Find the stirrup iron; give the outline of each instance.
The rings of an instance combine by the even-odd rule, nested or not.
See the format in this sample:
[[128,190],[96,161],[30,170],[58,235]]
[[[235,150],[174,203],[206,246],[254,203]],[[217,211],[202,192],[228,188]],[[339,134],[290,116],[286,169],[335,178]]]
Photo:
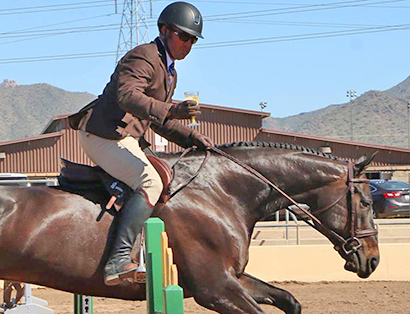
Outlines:
[[135,272],[134,277],[134,281],[138,283],[145,283],[146,281],[146,271],[144,253],[145,255],[145,239],[143,235],[144,235],[144,228],[142,231],[141,237],[141,241],[139,259],[139,263],[138,267]]

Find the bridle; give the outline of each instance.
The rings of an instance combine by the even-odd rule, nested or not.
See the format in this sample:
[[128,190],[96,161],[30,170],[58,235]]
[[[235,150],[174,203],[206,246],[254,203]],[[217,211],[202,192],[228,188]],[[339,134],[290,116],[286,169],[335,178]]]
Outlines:
[[333,207],[337,204],[342,200],[344,196],[347,196],[347,203],[348,211],[350,214],[350,237],[347,239],[345,239],[336,233],[332,231],[335,237],[335,242],[333,241],[331,242],[335,244],[335,248],[341,255],[346,257],[352,254],[357,252],[362,245],[360,239],[372,236],[376,236],[378,233],[377,229],[370,228],[362,230],[357,230],[357,212],[356,208],[354,204],[354,196],[355,184],[364,183],[369,183],[369,180],[364,178],[354,178],[354,169],[353,164],[349,159],[348,164],[347,180],[346,183],[347,186],[344,192],[334,201],[330,204],[324,208],[315,211],[316,216],[317,215],[324,212]]
[[[308,218],[302,217],[289,208],[289,210],[325,236],[334,244],[334,248],[346,259],[358,251],[362,244],[360,239],[378,235],[378,230],[371,228],[360,230],[357,229],[357,211],[354,202],[354,196],[355,184],[364,183],[368,183],[370,180],[363,178],[354,178],[353,162],[348,161],[348,170],[347,175],[346,188],[340,196],[330,204],[323,208],[316,210],[312,213],[302,207],[292,198],[258,171],[229,154],[215,147],[208,147],[206,151],[206,156],[200,167],[196,173],[187,183],[180,186],[177,189],[171,196],[173,196],[195,179],[210,156],[210,150],[232,161],[248,171],[275,190],[305,214]],[[350,218],[350,236],[346,239],[323,224],[316,216],[330,209],[338,204],[345,196],[347,199],[347,207]],[[177,162],[188,153],[189,148],[183,154]],[[307,219],[309,218],[313,221],[311,222]]]

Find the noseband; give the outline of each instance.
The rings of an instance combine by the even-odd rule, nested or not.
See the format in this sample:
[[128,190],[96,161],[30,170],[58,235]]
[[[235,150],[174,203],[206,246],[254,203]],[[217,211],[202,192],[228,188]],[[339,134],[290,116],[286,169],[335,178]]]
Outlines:
[[[347,181],[346,184],[347,186],[343,193],[333,202],[324,208],[315,211],[315,214],[321,213],[335,206],[345,197],[347,197],[347,208],[350,215],[350,237],[346,239],[326,226],[314,215],[300,206],[297,202],[264,176],[253,168],[247,165],[234,157],[215,147],[211,147],[207,149],[217,153],[225,157],[239,165],[254,175],[274,189],[293,204],[313,221],[313,224],[305,218],[300,217],[301,219],[327,237],[334,245],[335,250],[339,252],[342,256],[346,258],[357,252],[362,245],[361,239],[366,237],[375,236],[378,234],[378,230],[370,228],[363,230],[357,230],[357,211],[354,202],[354,194],[355,184],[362,183],[368,183],[369,179],[354,178],[353,163],[349,160],[348,165]],[[295,214],[291,209],[290,211]]]
[[347,239],[345,239],[336,233],[330,230],[334,234],[335,240],[331,242],[335,244],[335,249],[339,252],[344,256],[348,256],[352,254],[357,252],[362,245],[360,239],[365,238],[371,236],[376,236],[379,232],[375,229],[371,228],[363,230],[357,230],[357,212],[356,208],[354,204],[354,194],[355,184],[364,183],[369,183],[369,179],[359,178],[354,178],[353,162],[349,161],[348,166],[347,180],[346,184],[347,186],[345,191],[333,202],[324,208],[315,211],[316,216],[317,215],[324,212],[333,207],[342,200],[344,196],[347,196],[347,203],[348,211],[350,214],[350,237]]

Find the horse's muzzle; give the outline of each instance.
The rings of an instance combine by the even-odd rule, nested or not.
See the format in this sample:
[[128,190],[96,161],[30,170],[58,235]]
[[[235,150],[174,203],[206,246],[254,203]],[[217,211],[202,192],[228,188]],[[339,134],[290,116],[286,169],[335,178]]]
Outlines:
[[361,278],[367,278],[374,272],[377,267],[379,263],[379,256],[371,256],[367,257],[361,252],[359,251],[349,256],[351,257],[346,261],[345,266],[344,265],[345,270],[353,272],[357,274]]

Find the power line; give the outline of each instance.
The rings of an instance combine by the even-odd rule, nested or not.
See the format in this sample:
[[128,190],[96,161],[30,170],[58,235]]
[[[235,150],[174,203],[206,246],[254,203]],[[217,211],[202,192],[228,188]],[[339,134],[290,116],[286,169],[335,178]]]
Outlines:
[[[243,12],[239,12],[226,14],[222,14],[207,16],[206,21],[216,21],[230,19],[249,17],[256,17],[277,15],[299,13],[303,13],[307,12],[328,10],[348,8],[359,7],[365,7],[369,4],[364,4],[363,2],[374,1],[372,0],[354,0],[352,1],[347,1],[331,3],[326,3],[311,5],[302,6],[290,8],[282,8],[276,9],[262,10]],[[372,4],[377,4],[399,2],[408,1],[406,0],[386,0],[373,3]],[[358,3],[362,2],[361,4]]]
[[[304,34],[240,40],[219,42],[203,44],[199,44],[195,46],[196,49],[215,48],[234,46],[250,45],[277,42],[303,40],[354,35],[370,33],[392,31],[409,29],[408,24],[384,26],[374,26],[368,27],[365,25],[356,25],[351,25],[351,27],[360,28],[347,31],[328,32]],[[301,5],[296,8],[300,10],[295,12],[294,8],[289,8],[229,13],[209,16],[206,18],[211,18],[210,21],[223,22],[228,18],[235,19],[234,23],[255,23],[255,21],[244,20],[240,20],[246,14],[249,16],[259,16],[275,14],[279,10],[294,10],[290,12],[281,12],[279,14],[304,12],[306,8],[312,8],[312,10],[323,9],[324,6],[327,9],[340,9],[341,5],[351,7],[364,6],[369,4],[363,4],[363,2],[369,2],[374,0],[353,0],[334,3],[326,3],[311,5]],[[27,38],[20,41],[37,39],[52,36],[84,32],[106,31],[113,30],[116,24],[106,24],[94,26],[56,29],[52,29],[34,32],[27,29],[19,31],[0,33],[0,37],[7,38],[7,35],[14,34],[13,38],[18,37]],[[52,55],[44,59],[32,58],[25,58],[24,62],[50,61],[55,60]],[[333,23],[307,23],[303,26],[331,25]],[[17,63],[24,61],[13,59],[0,59],[4,63],[8,60],[8,62]],[[77,54],[77,59],[80,55],[84,58],[95,57],[91,54]],[[376,3],[400,2],[405,0],[389,0],[387,1],[380,1]],[[107,2],[107,0],[102,1],[94,1],[80,3],[85,4]],[[270,23],[274,24],[276,22],[264,21],[259,21],[259,23]],[[64,24],[69,22],[50,24],[49,26]],[[341,28],[349,24],[336,24]],[[47,26],[39,26],[31,29],[43,28]],[[54,5],[50,7],[63,6],[64,5]],[[292,21],[287,24],[284,21],[284,25],[292,24]],[[299,25],[295,21],[293,25]],[[97,53],[100,58],[101,53]],[[72,5],[79,4],[74,2]],[[3,42],[1,45],[8,44]],[[46,8],[51,6],[42,6]],[[30,7],[34,9],[39,7]]]
[[[196,49],[203,49],[216,48],[262,44],[277,42],[295,41],[304,40],[328,38],[334,37],[349,36],[361,34],[367,34],[381,32],[385,32],[406,30],[410,29],[410,24],[402,24],[398,25],[394,25],[377,27],[372,27],[365,29],[342,31],[312,33],[286,36],[279,36],[273,37],[252,39],[218,42],[206,44],[199,44],[194,47]],[[93,53],[87,53],[64,55],[43,56],[37,57],[32,57],[10,58],[0,59],[0,64],[22,63],[63,60],[83,58],[88,58],[114,56],[116,52],[95,52]]]
[[80,33],[87,32],[100,31],[113,30],[118,29],[119,24],[108,24],[89,26],[77,27],[65,28],[55,29],[51,29],[40,31],[12,32],[4,34],[0,34],[0,39],[5,38],[33,37],[41,35],[58,35],[65,34]]
[[66,7],[82,5],[90,4],[103,3],[110,2],[112,5],[112,0],[100,0],[96,1],[90,1],[84,2],[70,3],[51,5],[37,6],[27,7],[23,7],[4,9],[0,9],[0,12],[9,11],[17,11],[35,9],[55,8],[58,7]]
[[[204,0],[194,0],[191,2],[196,3],[198,2],[203,3],[208,3],[229,4],[250,5],[268,5],[273,6],[271,5],[282,6],[307,6],[312,4],[303,3],[291,4],[291,3],[259,2],[234,1],[214,0],[216,1]],[[363,6],[370,7],[383,8],[387,8],[398,9],[403,8],[410,8],[410,6],[385,6],[379,5],[367,4]]]
[[[111,16],[114,14],[106,14],[104,15],[100,15],[87,18],[73,20],[57,23],[50,24],[41,26],[23,29],[18,30],[16,31],[0,33],[0,40],[3,35],[16,34],[22,33],[26,31],[29,32],[36,29],[40,29],[46,27],[59,25],[68,24],[80,21],[90,20],[98,18]],[[37,31],[39,32],[30,36],[22,36],[25,37],[29,37],[31,38],[27,38],[9,41],[4,42],[0,43],[0,46],[19,42],[25,42],[33,40],[46,38],[49,37],[61,35],[62,34],[57,33],[53,34],[46,33],[50,30],[45,30],[41,31]],[[78,32],[76,31],[72,31],[71,34]],[[101,30],[95,30],[91,30],[95,32]],[[89,26],[92,28],[98,26]],[[19,36],[13,36],[13,38],[17,37],[21,37]],[[55,29],[58,30],[62,30],[60,29]],[[43,32],[44,34],[40,33]]]
[[[95,1],[79,3],[66,4],[56,5],[41,6],[35,7],[25,7],[8,9],[4,9],[0,10],[0,16],[16,15],[23,14],[27,14],[47,12],[64,11],[70,10],[87,9],[93,8],[102,7],[112,6],[112,0],[101,0],[99,1]],[[96,3],[109,2],[111,4],[98,4]],[[93,3],[95,5],[88,5]]]
[[[9,32],[0,33],[0,39],[7,38],[25,38],[36,37],[43,36],[41,37],[49,36],[69,34],[89,32],[93,32],[106,31],[116,30],[120,24],[114,23],[116,24],[105,24],[86,26],[78,27],[60,28],[41,30],[37,31],[33,30],[21,30]],[[327,27],[346,28],[358,28],[379,27],[384,25],[357,24],[335,23],[304,22],[269,21],[257,20],[237,20],[232,23],[249,24],[280,25],[291,26]],[[221,22],[226,22],[224,21],[218,21]]]
[[[62,11],[94,8],[112,6],[112,0],[101,0],[97,1],[70,3],[55,5],[24,7],[5,9],[0,10],[0,16],[10,15],[26,14],[47,12]],[[356,3],[372,1],[375,0],[350,0],[352,1],[347,1],[331,3],[311,4],[298,4],[292,5],[284,3],[276,3],[272,4],[268,3],[258,3],[256,4],[276,5],[287,5],[287,7],[274,9],[253,11],[244,12],[240,12],[209,16],[213,19],[218,17],[228,15],[232,18],[232,15],[245,14],[261,12],[303,9],[316,8],[311,10],[319,10],[322,6],[321,10],[327,9],[323,7],[336,7],[342,4],[347,4],[341,7],[352,7],[348,3]],[[351,5],[354,6],[373,6],[376,4],[390,3],[408,1],[406,0],[391,0],[387,1],[383,1],[367,4]],[[211,1],[207,0],[201,2],[212,3],[218,3],[237,4],[243,2],[217,1]],[[297,11],[295,12],[289,12],[287,13],[307,12],[305,11]],[[250,2],[242,4],[250,4],[255,5],[255,3]],[[202,1],[193,1],[197,3]],[[272,14],[264,14],[268,16]],[[103,4],[108,2],[110,4]],[[155,0],[160,1],[162,0]]]
[[[238,12],[215,15],[205,16],[204,19],[206,21],[221,21],[229,19],[232,21],[232,19],[238,19],[246,17],[257,17],[269,15],[306,12],[307,11],[303,9],[316,7],[316,9],[311,10],[336,9],[350,7],[364,6],[368,6],[370,4],[360,4],[350,5],[353,3],[366,2],[375,0],[354,0],[352,1],[347,1],[335,3],[326,3],[311,5],[304,5],[296,7],[291,7],[276,9],[263,10]],[[387,0],[376,3],[386,3],[406,1],[406,0]],[[111,0],[98,1],[86,2],[80,4],[95,3],[111,1]],[[70,23],[70,21],[68,22],[58,23],[49,25],[49,26],[61,24]],[[47,27],[45,26],[40,26],[40,27],[25,29],[28,30]],[[147,26],[152,26],[156,25],[156,22],[152,22]],[[283,10],[291,10],[293,11],[279,12],[275,12]],[[73,20],[72,22],[84,20],[88,19]],[[0,33],[1,34],[13,33],[15,32],[7,32],[5,33]],[[104,16],[109,16],[114,14],[109,14],[107,15],[101,15]],[[336,5],[345,4],[342,6],[336,6]],[[63,5],[53,5],[56,6],[64,6]],[[294,10],[296,9],[302,9],[304,10]],[[44,7],[51,7],[49,6],[41,6]],[[33,8],[39,8],[37,7],[30,7]]]
[[40,26],[27,28],[13,31],[5,32],[0,33],[0,35],[11,34],[25,31],[29,31],[37,29],[39,29],[47,27],[60,25],[73,23],[82,21],[86,21],[95,19],[103,17],[109,17],[115,15],[113,14],[102,14],[104,15],[100,15],[84,18],[80,19],[70,20],[62,22],[50,24],[42,25]]
[[382,32],[406,30],[410,29],[410,24],[402,24],[400,25],[394,25],[388,26],[374,27],[363,29],[343,31],[326,32],[316,33],[300,34],[296,35],[280,36],[273,37],[252,39],[229,41],[220,42],[205,44],[200,44],[196,45],[195,49],[218,48],[224,47],[239,46],[270,43],[275,42],[295,41],[313,39],[326,38],[346,36],[375,33]]
[[383,26],[385,25],[365,24],[358,24],[338,23],[334,23],[312,22],[303,22],[281,21],[275,21],[257,20],[237,19],[234,21],[214,21],[217,22],[227,23],[250,24],[268,25],[297,26],[319,27],[334,28],[362,28],[379,26]]
[[35,62],[50,61],[56,61],[73,59],[92,58],[100,57],[115,56],[116,52],[115,51],[109,52],[99,52],[85,53],[75,54],[53,55],[49,56],[29,57],[12,58],[4,59],[0,59],[0,64],[21,63]]

